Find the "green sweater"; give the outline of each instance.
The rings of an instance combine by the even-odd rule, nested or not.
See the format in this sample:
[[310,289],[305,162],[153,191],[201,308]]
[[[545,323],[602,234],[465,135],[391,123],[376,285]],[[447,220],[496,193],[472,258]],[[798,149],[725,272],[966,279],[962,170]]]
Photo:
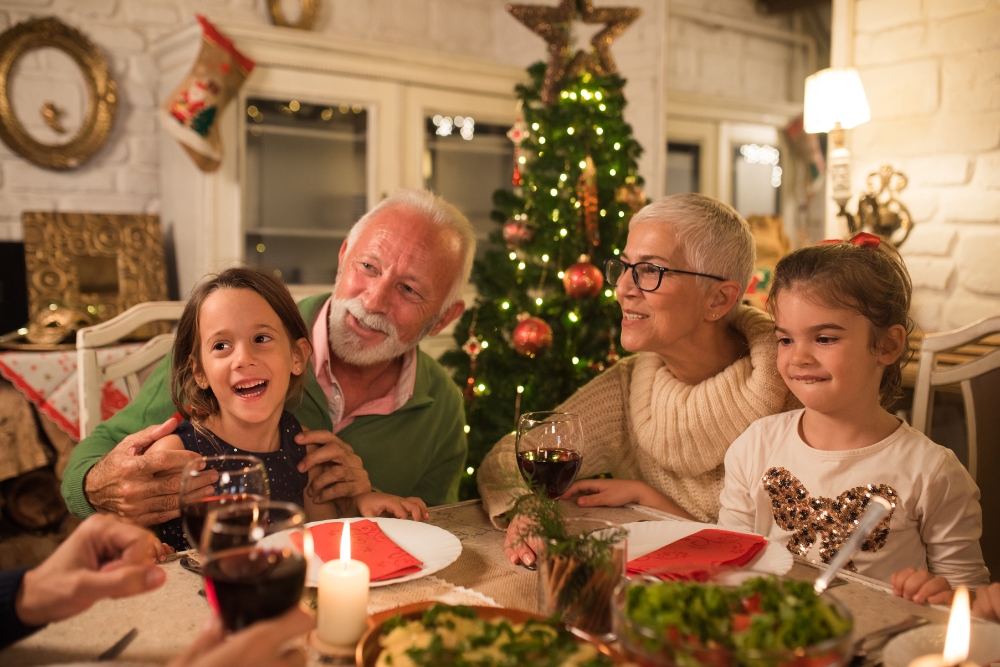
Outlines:
[[[403,496],[419,496],[429,505],[457,502],[459,484],[467,453],[464,412],[460,391],[442,367],[419,349],[413,396],[393,414],[361,416],[335,434],[360,456],[373,486],[385,492]],[[62,492],[69,508],[76,516],[85,517],[95,512],[83,493],[84,478],[89,470],[122,439],[150,425],[164,422],[177,412],[170,395],[172,355],[168,355],[154,370],[134,400],[110,419],[98,425],[94,432],[75,447],[63,476]],[[332,424],[325,395],[317,381],[311,360],[307,369],[305,391],[301,401],[291,402],[286,406],[304,426],[312,430],[332,430]],[[305,299],[298,305],[310,331],[320,309],[330,295],[326,294]]]

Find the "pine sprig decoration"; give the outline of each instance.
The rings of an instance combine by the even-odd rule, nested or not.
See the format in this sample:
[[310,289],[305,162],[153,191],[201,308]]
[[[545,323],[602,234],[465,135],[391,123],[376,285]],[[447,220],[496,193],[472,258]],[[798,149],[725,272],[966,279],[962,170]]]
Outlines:
[[[484,344],[477,361],[473,398],[467,405],[470,474],[463,478],[461,498],[478,498],[474,477],[483,459],[497,441],[515,429],[515,401],[521,388],[520,412],[553,409],[616,359],[621,312],[608,285],[596,297],[574,298],[566,294],[562,281],[564,271],[585,255],[603,271],[604,261],[617,256],[624,246],[628,223],[633,211],[628,202],[616,200],[616,192],[625,185],[641,186],[636,160],[642,152],[622,114],[626,103],[622,77],[584,74],[565,82],[556,102],[546,106],[540,101],[546,65],[538,62],[529,68],[530,83],[516,87],[530,134],[521,146],[523,185],[518,193],[500,189],[494,194],[491,218],[499,224],[482,259],[476,262],[472,278],[479,292],[476,334]],[[552,345],[533,358],[517,353],[510,337],[521,313],[541,318],[553,329]],[[584,223],[576,186],[589,156],[596,168],[599,246],[591,244]],[[516,215],[536,230],[532,240],[518,247],[505,247],[500,227]],[[454,349],[440,359],[455,370],[454,377],[463,388],[469,375],[470,359],[464,351]],[[470,308],[455,328],[458,346],[466,341],[472,316]]]

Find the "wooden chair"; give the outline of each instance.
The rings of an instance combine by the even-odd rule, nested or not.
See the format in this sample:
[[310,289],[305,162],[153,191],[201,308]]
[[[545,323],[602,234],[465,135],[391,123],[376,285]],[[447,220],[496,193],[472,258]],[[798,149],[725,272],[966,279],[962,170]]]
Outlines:
[[981,542],[986,562],[995,580],[1000,573],[1000,489],[996,482],[1000,479],[1000,348],[996,344],[996,338],[981,340],[1000,332],[1000,316],[983,319],[956,330],[927,335],[922,340],[914,396],[912,426],[930,437],[935,388],[944,385],[959,385],[963,399],[966,422],[967,447],[963,462],[980,488],[984,528]]
[[174,340],[174,333],[162,334],[154,337],[122,359],[102,366],[98,362],[98,349],[117,342],[122,338],[145,324],[161,321],[175,321],[179,319],[184,308],[185,302],[161,301],[138,304],[108,321],[80,330],[77,334],[79,414],[81,439],[87,437],[101,421],[101,388],[107,382],[121,378],[125,380],[130,402],[138,394],[141,384],[140,373],[161,360],[171,350]]

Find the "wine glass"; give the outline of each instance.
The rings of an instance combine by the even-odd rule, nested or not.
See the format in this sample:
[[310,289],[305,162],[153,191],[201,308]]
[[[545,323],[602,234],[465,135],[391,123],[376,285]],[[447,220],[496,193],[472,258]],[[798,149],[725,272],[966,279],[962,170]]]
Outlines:
[[581,419],[575,414],[556,412],[531,412],[521,416],[518,426],[515,446],[519,470],[529,486],[543,487],[548,497],[554,499],[560,497],[574,483],[582,462],[583,434]]
[[277,617],[298,604],[305,584],[307,563],[302,550],[305,521],[305,514],[301,507],[292,503],[264,499],[247,501],[218,507],[210,511],[206,518],[200,549],[204,559],[203,569],[207,600],[229,631],[236,632],[258,621]]
[[200,458],[189,462],[182,471],[180,486],[180,507],[184,532],[189,544],[196,550],[200,543],[206,516],[213,509],[229,504],[250,500],[263,500],[270,496],[265,466],[259,458],[245,455],[227,455]]

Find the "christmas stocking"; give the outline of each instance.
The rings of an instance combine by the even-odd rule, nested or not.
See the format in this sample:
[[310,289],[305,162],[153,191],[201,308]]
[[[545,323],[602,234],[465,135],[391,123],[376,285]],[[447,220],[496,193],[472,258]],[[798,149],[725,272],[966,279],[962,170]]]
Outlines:
[[195,15],[203,30],[201,50],[190,72],[168,98],[160,110],[160,122],[188,153],[200,169],[207,172],[215,171],[220,166],[222,154],[217,122],[222,111],[235,95],[256,64],[237,51],[233,44],[202,16]]

